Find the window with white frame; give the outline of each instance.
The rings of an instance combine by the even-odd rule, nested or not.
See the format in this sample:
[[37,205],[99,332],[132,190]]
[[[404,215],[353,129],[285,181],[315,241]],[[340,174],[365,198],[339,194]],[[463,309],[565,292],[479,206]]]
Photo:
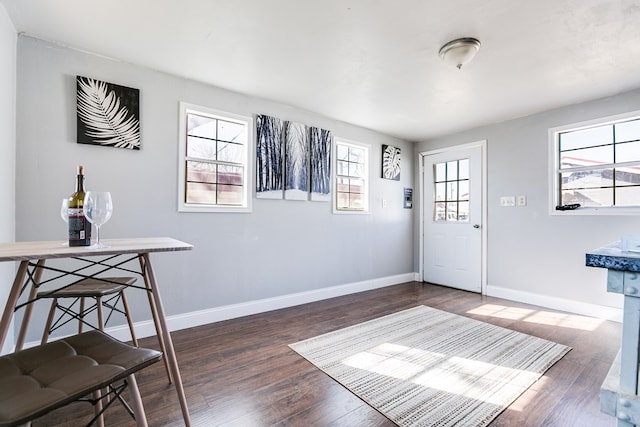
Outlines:
[[605,118],[600,120],[552,129],[550,133],[554,147],[555,162],[553,181],[554,205],[563,205],[580,204],[582,213],[614,213],[637,212],[640,205],[640,111],[624,115]]
[[179,211],[190,212],[249,212],[251,208],[251,197],[252,191],[250,187],[252,168],[250,159],[252,135],[252,118],[218,111],[186,103],[180,103]]
[[369,206],[369,147],[363,144],[335,139],[335,163],[335,195],[334,204],[336,212],[368,212]]

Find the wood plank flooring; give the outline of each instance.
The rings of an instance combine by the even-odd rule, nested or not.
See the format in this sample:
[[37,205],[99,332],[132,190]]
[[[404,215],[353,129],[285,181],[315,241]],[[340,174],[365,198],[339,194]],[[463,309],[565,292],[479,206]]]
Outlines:
[[[621,334],[620,324],[560,312],[423,283],[413,282],[179,331],[172,333],[194,426],[306,426],[394,426],[389,420],[288,348],[290,343],[419,305],[426,305],[551,340],[574,348],[495,420],[490,426],[539,426],[614,427],[614,418],[599,412],[599,388],[619,347]],[[138,373],[138,381],[150,426],[179,426],[183,424],[174,388],[168,384],[162,362],[156,364]],[[88,404],[74,403],[34,422],[33,426],[76,426],[88,421],[92,412]],[[107,426],[136,425],[117,404],[106,413]],[[156,338],[145,338],[140,345],[157,348]]]

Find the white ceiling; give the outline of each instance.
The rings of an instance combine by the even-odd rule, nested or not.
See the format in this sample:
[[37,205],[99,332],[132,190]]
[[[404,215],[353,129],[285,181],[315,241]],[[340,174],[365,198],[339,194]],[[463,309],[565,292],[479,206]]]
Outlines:
[[[19,32],[42,39],[276,101],[412,141],[417,141],[554,108],[640,88],[640,0],[106,0],[1,0]],[[442,62],[437,53],[442,44],[459,37],[477,37],[483,44],[474,61],[460,71]]]

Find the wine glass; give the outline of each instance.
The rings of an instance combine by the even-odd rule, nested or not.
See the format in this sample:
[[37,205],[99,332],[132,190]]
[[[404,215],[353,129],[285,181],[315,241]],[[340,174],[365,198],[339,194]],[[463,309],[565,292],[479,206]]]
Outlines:
[[[69,220],[68,215],[68,207],[69,199],[67,198],[63,198],[61,204],[60,209],[60,213],[61,217],[66,224]],[[68,245],[68,241],[64,241],[66,242],[63,242],[63,245]],[[68,231],[67,229],[67,233],[68,235]]]
[[109,247],[100,242],[100,227],[110,219],[113,209],[112,201],[110,192],[92,191],[88,191],[85,195],[83,203],[83,208],[84,214],[87,220],[96,226],[96,243],[90,247],[95,249]]

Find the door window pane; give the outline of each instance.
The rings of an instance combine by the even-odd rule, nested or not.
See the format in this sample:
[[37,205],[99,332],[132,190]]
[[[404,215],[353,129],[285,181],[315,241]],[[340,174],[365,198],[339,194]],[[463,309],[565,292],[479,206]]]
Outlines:
[[452,161],[434,164],[433,168],[434,174],[434,210],[433,217],[434,221],[461,222],[469,222],[469,159],[460,159]]
[[441,182],[446,181],[446,163],[439,163],[434,165],[434,171],[435,181],[437,182]]

